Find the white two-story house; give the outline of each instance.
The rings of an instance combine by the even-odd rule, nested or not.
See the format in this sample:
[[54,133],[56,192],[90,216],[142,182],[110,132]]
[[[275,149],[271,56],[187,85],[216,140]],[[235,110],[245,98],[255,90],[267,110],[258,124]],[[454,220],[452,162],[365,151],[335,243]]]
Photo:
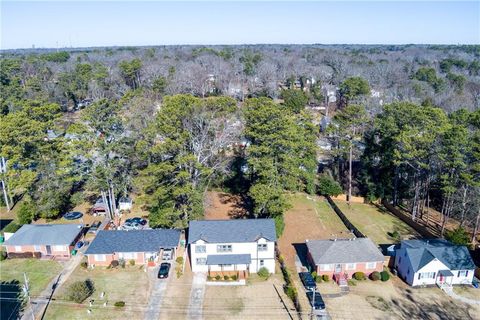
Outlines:
[[193,221],[189,222],[188,241],[189,244],[192,272],[207,272],[211,275],[220,274],[237,274],[241,277],[246,276],[251,272],[256,272],[263,267],[267,268],[271,274],[275,272],[275,251],[276,233],[274,219],[241,219],[237,220],[215,220]]
[[442,239],[421,239],[419,240],[403,240],[395,253],[395,267],[400,277],[411,286],[426,286],[430,285],[449,286],[459,284],[471,284],[473,279],[474,273],[476,267],[472,259],[468,250],[465,246],[459,246]]

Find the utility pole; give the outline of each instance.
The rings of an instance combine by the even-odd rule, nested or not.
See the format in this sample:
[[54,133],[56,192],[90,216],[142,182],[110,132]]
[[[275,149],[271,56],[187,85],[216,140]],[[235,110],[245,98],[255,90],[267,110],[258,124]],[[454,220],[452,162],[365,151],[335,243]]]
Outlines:
[[31,315],[33,320],[35,320],[34,310],[33,309],[33,304],[32,306],[29,290],[29,283],[28,278],[25,272],[24,273],[24,292],[27,298],[28,302],[29,306],[30,304]]
[[[0,182],[2,186],[3,196],[4,194],[4,200],[7,210],[8,211],[12,210],[11,209],[10,203],[8,195],[7,187],[6,183],[4,179],[3,178]],[[0,160],[0,173],[2,174],[6,174],[7,170],[6,162],[4,157],[3,156]]]
[[313,320],[314,318],[315,303],[315,299],[316,287],[314,287],[313,290],[313,292],[311,304],[312,304],[311,315],[310,319]]

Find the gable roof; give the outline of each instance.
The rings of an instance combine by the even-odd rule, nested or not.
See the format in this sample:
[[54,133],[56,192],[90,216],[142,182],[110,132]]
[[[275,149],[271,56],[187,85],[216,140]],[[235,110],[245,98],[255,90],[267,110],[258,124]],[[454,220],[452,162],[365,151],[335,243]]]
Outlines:
[[4,244],[5,245],[19,246],[26,245],[70,245],[82,230],[83,226],[82,224],[25,224],[10,237]]
[[193,243],[199,240],[202,240],[209,243],[218,243],[253,242],[261,238],[271,241],[276,241],[276,233],[275,224],[273,219],[238,219],[236,220],[213,220],[191,221],[189,222],[188,242]]
[[179,245],[180,231],[175,229],[149,229],[147,230],[100,230],[84,254],[110,254],[116,252],[158,252],[160,248],[173,248]]
[[352,239],[320,240],[307,240],[306,244],[315,264],[347,263],[368,262],[384,261],[384,257],[374,243],[369,238],[354,238]]
[[461,246],[455,245],[448,241],[443,239],[418,239],[416,240],[405,240],[401,242],[400,248],[404,248],[410,261],[413,271],[416,272],[435,259],[437,259],[451,270],[470,270],[475,269],[475,265],[466,246]]

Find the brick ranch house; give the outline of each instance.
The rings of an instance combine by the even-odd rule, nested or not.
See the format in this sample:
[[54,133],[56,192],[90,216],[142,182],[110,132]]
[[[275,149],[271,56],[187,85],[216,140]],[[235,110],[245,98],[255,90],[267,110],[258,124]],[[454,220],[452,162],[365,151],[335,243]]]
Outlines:
[[351,239],[312,240],[306,241],[308,251],[307,258],[319,275],[327,275],[338,282],[346,283],[345,279],[350,279],[355,272],[363,272],[367,276],[376,271],[380,272],[383,271],[384,257],[375,244],[369,238],[355,238]]
[[3,244],[9,257],[30,257],[45,258],[52,257],[62,259],[67,259],[71,257],[71,253],[76,242],[82,238],[83,234],[83,225],[79,224],[25,224],[18,230]]
[[88,248],[85,253],[88,259],[89,266],[108,266],[113,261],[125,260],[127,262],[133,259],[136,264],[144,264],[155,265],[164,249],[173,249],[173,254],[172,259],[174,259],[176,251],[179,245],[180,235],[180,230],[170,229],[150,229],[146,230],[100,230],[97,235]]

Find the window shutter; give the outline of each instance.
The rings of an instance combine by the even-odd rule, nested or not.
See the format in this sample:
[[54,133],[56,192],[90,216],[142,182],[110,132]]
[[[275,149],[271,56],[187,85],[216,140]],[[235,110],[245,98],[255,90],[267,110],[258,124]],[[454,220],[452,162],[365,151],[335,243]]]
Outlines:
[[420,280],[421,274],[420,272],[418,275],[418,280]]
[[460,271],[458,271],[457,277],[460,277]]
[[432,279],[436,278],[435,277],[436,273],[434,272],[433,271],[432,276],[433,274]]
[[469,276],[468,275],[468,269],[465,274],[465,277]]

